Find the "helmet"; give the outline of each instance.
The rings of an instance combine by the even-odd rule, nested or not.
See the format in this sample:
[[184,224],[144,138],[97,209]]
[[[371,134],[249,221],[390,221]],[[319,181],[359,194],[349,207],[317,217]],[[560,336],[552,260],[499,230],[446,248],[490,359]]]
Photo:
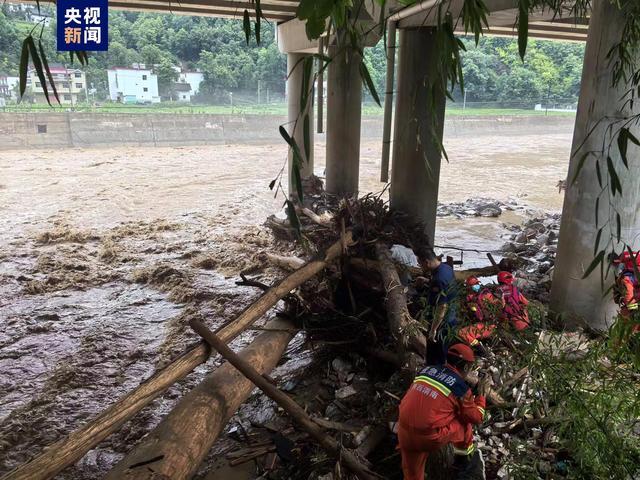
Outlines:
[[632,253],[627,250],[625,250],[614,263],[623,264],[626,270],[634,270],[634,262],[640,268],[640,252],[634,252]]
[[478,285],[480,282],[478,278],[474,276],[471,276],[466,279],[466,285],[469,286]]
[[510,285],[513,281],[513,275],[509,272],[504,271],[500,271],[497,276],[497,279],[500,284],[505,284]]
[[472,349],[468,345],[461,343],[456,343],[448,348],[447,357],[451,357],[458,358],[471,363],[475,361],[475,357]]

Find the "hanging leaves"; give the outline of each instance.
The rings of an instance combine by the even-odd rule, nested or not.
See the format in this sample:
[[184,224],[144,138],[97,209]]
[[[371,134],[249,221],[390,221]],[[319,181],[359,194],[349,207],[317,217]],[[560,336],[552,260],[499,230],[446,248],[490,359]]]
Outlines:
[[603,262],[605,254],[605,250],[601,250],[595,257],[590,264],[584,274],[582,278],[585,279]]
[[581,157],[579,161],[578,160],[578,165],[574,174],[573,178],[571,182],[571,185],[575,184],[584,166],[587,159],[590,154],[590,152],[585,152]]
[[610,181],[610,186],[613,196],[618,192],[622,193],[622,189],[620,181],[617,173],[613,164],[613,161],[609,155],[607,158],[607,167],[609,175]]
[[377,105],[381,107],[381,102],[378,94],[369,72],[366,65],[363,60],[360,64],[360,74],[364,84],[377,104]]
[[520,56],[523,61],[526,53],[528,38],[529,18],[530,0],[519,0],[518,7],[518,47]]
[[[300,95],[300,108],[299,113],[303,114],[307,108],[307,104],[309,100],[309,97],[312,91],[311,85],[312,81],[314,57],[312,56],[305,56],[302,62],[303,73],[301,90]],[[298,67],[296,65],[294,68]]]
[[310,130],[310,122],[309,115],[305,114],[303,122],[303,131],[304,143],[305,159],[308,163],[311,153]]
[[603,229],[604,228],[600,228],[597,233],[596,238],[594,244],[594,257],[597,253],[600,242]]
[[47,75],[48,80],[54,95],[59,105],[60,101],[53,77],[51,73],[41,40],[39,40],[38,44],[43,66]]
[[83,51],[70,51],[69,54],[71,63],[73,63],[74,52],[76,54],[75,55],[78,59],[81,65],[85,66],[88,65],[88,57],[87,52]]
[[261,43],[261,19],[265,17],[262,12],[260,0],[255,0],[255,18],[254,29],[256,41],[257,45]]
[[53,93],[58,103],[60,103],[57,91],[55,86],[41,40],[37,48],[32,35],[28,35],[23,42],[20,61],[19,82],[21,100],[26,91],[26,87],[28,76],[29,60],[30,58],[37,75],[47,103],[51,106],[49,91],[47,80],[49,81]]
[[287,215],[290,224],[293,228],[298,238],[301,238],[301,231],[299,219],[295,210],[295,206],[291,200],[285,200]]
[[480,36],[484,27],[488,27],[487,15],[489,14],[489,10],[483,0],[466,0],[463,4],[461,15],[464,27],[465,34],[469,34],[469,31],[473,32],[476,46],[478,45]]
[[344,25],[346,17],[347,0],[301,0],[298,6],[296,14],[299,19],[305,21],[305,30],[308,38],[312,40],[320,37],[324,32],[330,17],[332,17],[335,23],[338,28]]
[[20,93],[21,99],[24,95],[26,89],[28,70],[29,53],[28,36],[23,42],[22,46],[19,70],[19,81]]
[[251,33],[251,22],[249,12],[246,8],[243,14],[243,28],[245,36],[246,44],[249,45]]
[[303,200],[303,194],[301,174],[302,162],[302,156],[299,148],[294,138],[291,137],[282,124],[279,128],[280,134],[292,150],[293,158],[291,172],[296,188],[298,197],[301,203]]

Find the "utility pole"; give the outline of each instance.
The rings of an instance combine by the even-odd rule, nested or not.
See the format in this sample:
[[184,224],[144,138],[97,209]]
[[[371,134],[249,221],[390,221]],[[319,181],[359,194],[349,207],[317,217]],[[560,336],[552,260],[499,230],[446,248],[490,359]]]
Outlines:
[[463,105],[463,111],[467,110],[466,109],[467,92],[467,89],[464,90]]
[[261,104],[261,80],[258,80],[258,91],[257,89],[258,104]]
[[551,83],[549,83],[548,87],[548,91],[547,95],[545,111],[545,116],[549,115],[548,114],[549,105],[551,88]]

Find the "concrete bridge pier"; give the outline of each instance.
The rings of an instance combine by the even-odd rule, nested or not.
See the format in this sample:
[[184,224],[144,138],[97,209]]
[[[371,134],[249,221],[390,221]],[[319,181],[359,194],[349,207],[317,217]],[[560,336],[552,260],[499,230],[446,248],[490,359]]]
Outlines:
[[358,191],[360,148],[361,113],[362,91],[362,80],[360,74],[361,56],[358,51],[348,46],[345,38],[340,43],[340,47],[333,45],[329,47],[329,55],[332,60],[328,67],[327,100],[326,153],[326,192],[342,196],[356,195]]
[[[306,105],[301,105],[304,82],[304,59],[310,54],[302,53],[287,53],[287,92],[288,120],[287,129],[289,134],[295,141],[299,148],[302,158],[301,179],[309,178],[313,174],[314,168],[314,121],[313,98],[313,76],[308,80]],[[294,159],[293,150],[291,147],[288,153],[288,164],[289,194],[296,196],[296,187],[291,173]],[[304,130],[304,116],[308,114],[309,155],[307,156],[305,151]]]
[[435,235],[436,216],[441,159],[441,153],[435,138],[442,142],[446,99],[444,93],[438,95],[434,103],[430,86],[431,80],[436,80],[433,59],[436,54],[434,29],[430,27],[400,29],[399,44],[399,59],[393,147],[393,157],[390,194],[390,209],[406,212],[425,224],[425,231],[432,243]]
[[[581,278],[594,257],[594,244],[599,228],[603,227],[598,251],[606,247],[608,241],[613,238],[615,250],[620,253],[624,245],[616,242],[616,219],[608,201],[620,212],[622,227],[622,241],[637,248],[640,244],[640,149],[630,142],[628,151],[629,171],[624,167],[616,146],[616,137],[611,138],[610,127],[616,132],[620,125],[619,121],[631,113],[627,108],[623,109],[622,100],[627,87],[623,81],[618,88],[612,88],[612,65],[607,58],[608,52],[620,39],[625,22],[623,14],[607,0],[596,0],[593,4],[585,55],[582,79],[567,186],[563,209],[559,241],[551,295],[551,311],[563,316],[568,327],[575,327],[584,321],[593,328],[605,328],[610,324],[617,310],[610,294],[604,299],[599,267],[586,279]],[[614,197],[606,190],[599,203],[598,226],[595,215],[596,199],[601,190],[598,182],[594,158],[590,157],[586,162],[575,184],[571,184],[583,154],[589,151],[598,152],[602,151],[603,139],[607,144],[613,139],[611,158],[620,177],[623,193]],[[606,155],[599,160],[604,185],[609,190]],[[605,280],[605,289],[614,281],[612,270]],[[638,128],[634,126],[631,132],[640,139]],[[640,112],[637,106],[635,113]]]

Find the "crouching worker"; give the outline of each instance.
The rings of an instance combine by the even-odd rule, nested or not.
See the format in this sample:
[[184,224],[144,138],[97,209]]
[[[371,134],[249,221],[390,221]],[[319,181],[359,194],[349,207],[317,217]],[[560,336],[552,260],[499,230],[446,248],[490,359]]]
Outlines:
[[457,334],[458,338],[467,344],[483,352],[484,348],[480,342],[483,339],[489,338],[496,328],[497,314],[501,308],[501,303],[488,289],[483,287],[478,278],[474,276],[469,276],[466,281],[467,293],[465,305],[465,317],[466,325],[459,329]]
[[636,269],[640,268],[640,252],[635,252],[631,253],[626,250],[619,258],[614,261],[616,268],[616,287],[613,292],[614,299],[620,307],[621,326],[627,331],[625,337],[634,334],[640,333],[640,323],[638,323],[640,295],[640,283],[636,277]]
[[527,308],[529,302],[514,284],[514,277],[510,272],[500,271],[497,276],[499,288],[502,297],[503,309],[503,320],[510,322],[517,332],[527,329],[530,323]]
[[447,354],[447,361],[444,366],[428,366],[421,370],[402,400],[400,406],[398,426],[399,447],[402,457],[402,467],[405,480],[423,480],[428,455],[449,443],[453,444],[455,456],[455,467],[460,476],[471,474],[484,469],[482,458],[473,443],[473,425],[481,423],[485,416],[485,400],[486,380],[482,380],[479,386],[479,395],[474,396],[466,382],[462,378],[471,368],[475,360],[473,352],[470,347],[461,343],[449,346]]

